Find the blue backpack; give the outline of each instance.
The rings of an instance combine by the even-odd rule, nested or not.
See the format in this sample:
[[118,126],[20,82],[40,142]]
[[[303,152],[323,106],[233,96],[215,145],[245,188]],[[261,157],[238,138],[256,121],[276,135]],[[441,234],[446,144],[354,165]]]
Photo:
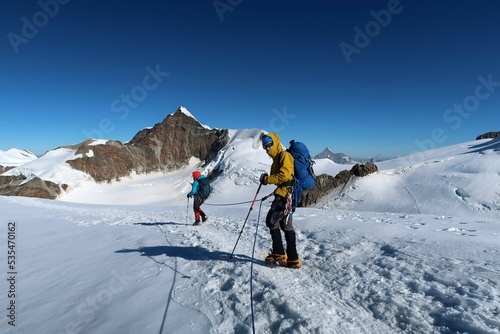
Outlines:
[[302,192],[309,189],[315,185],[315,176],[313,168],[313,164],[315,163],[310,156],[308,148],[302,142],[290,141],[290,147],[286,150],[294,157],[294,187],[295,191],[294,193],[293,210],[294,212],[297,205],[300,200]]

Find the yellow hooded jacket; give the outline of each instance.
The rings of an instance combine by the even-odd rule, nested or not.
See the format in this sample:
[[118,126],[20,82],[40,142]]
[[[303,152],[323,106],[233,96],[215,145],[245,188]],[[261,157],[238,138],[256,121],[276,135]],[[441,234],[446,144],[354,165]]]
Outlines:
[[266,135],[271,137],[273,141],[273,145],[267,153],[273,160],[270,171],[270,175],[268,176],[266,180],[268,184],[273,184],[278,186],[274,193],[275,195],[279,195],[285,198],[290,187],[291,186],[283,186],[283,184],[289,181],[293,181],[294,167],[294,160],[292,155],[284,150],[280,142],[280,138],[278,134],[271,133]]

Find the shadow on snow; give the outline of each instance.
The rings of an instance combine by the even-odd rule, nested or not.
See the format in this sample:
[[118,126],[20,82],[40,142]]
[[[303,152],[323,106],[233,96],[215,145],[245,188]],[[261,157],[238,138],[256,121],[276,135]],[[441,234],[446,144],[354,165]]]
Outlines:
[[487,150],[492,150],[496,152],[500,151],[500,137],[497,137],[487,142],[474,145],[470,146],[471,151],[463,154],[476,153],[482,153]]
[[134,249],[123,249],[114,252],[117,253],[131,253],[136,252],[141,254],[141,256],[153,257],[165,255],[169,257],[176,257],[191,261],[210,261],[208,260],[216,261],[239,262],[252,262],[252,258],[245,255],[238,254],[234,254],[232,258],[229,260],[230,253],[218,251],[212,251],[200,246],[183,246],[185,247],[177,246],[147,246]]
[[156,226],[173,225],[187,225],[185,224],[174,222],[140,222],[138,223],[134,223],[134,225],[151,226]]

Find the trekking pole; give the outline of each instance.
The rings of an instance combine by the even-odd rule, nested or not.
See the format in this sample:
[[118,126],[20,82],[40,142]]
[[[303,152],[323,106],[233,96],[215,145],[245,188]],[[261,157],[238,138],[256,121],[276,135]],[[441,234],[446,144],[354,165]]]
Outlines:
[[253,208],[253,206],[255,202],[259,192],[262,185],[262,182],[260,182],[260,183],[254,198],[251,204],[250,208],[246,217],[243,225],[240,232],[237,240],[235,244],[231,254],[230,253],[229,259],[232,259],[234,252],[241,236],[243,232],[243,230],[245,226],[249,216]]
[[185,224],[186,226],[188,225],[188,221],[189,207],[189,197],[187,197],[187,201],[186,214],[186,220]]

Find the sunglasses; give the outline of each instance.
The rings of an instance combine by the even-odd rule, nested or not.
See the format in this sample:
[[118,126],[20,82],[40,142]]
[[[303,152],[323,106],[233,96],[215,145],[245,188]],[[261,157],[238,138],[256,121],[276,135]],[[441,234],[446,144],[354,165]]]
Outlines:
[[265,150],[266,150],[270,149],[273,145],[273,142],[269,142],[267,143],[262,145]]

